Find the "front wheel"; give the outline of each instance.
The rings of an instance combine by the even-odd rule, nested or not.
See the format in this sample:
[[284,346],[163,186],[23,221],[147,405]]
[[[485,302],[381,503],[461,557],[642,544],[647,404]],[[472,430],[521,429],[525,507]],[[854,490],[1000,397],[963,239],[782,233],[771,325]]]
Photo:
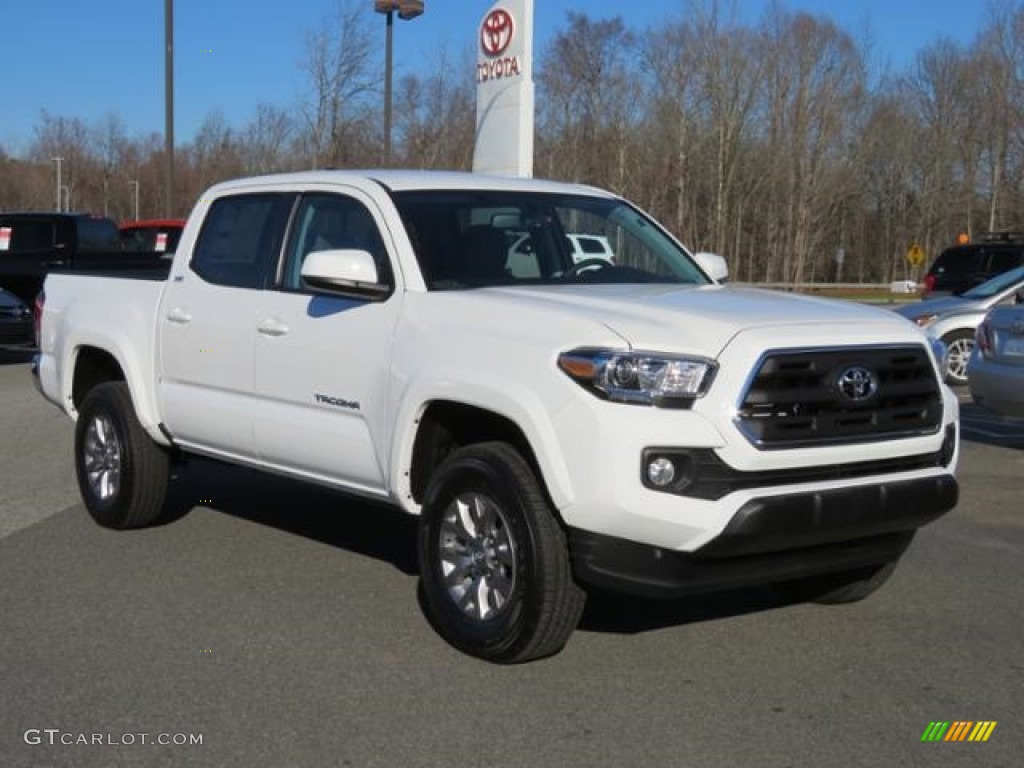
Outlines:
[[124,382],[106,382],[95,387],[87,394],[80,408],[75,435],[75,464],[79,489],[87,510],[96,522],[104,527],[116,529],[140,528],[154,524],[163,511],[169,476],[169,455],[148,436],[137,419],[128,388]]
[[421,591],[428,620],[445,640],[463,652],[494,662],[517,663],[558,653],[576,626],[584,607],[585,595],[573,581],[565,536],[531,468],[514,448],[504,443],[482,443],[459,449],[444,462],[428,485],[420,527],[418,547],[421,573]]

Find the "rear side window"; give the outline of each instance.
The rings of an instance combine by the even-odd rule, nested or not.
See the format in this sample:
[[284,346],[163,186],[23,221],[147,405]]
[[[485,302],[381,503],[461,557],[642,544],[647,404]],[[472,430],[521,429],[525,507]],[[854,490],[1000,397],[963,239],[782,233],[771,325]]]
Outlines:
[[55,246],[55,228],[53,222],[21,219],[4,219],[0,225],[3,231],[0,246],[0,251],[25,252],[52,250]]
[[983,255],[978,249],[951,249],[942,253],[932,266],[930,273],[939,278],[966,277],[982,268]]
[[192,270],[208,283],[243,288],[263,288],[273,273],[281,247],[286,223],[294,196],[290,194],[254,194],[226,197],[215,200],[204,222],[190,263]]

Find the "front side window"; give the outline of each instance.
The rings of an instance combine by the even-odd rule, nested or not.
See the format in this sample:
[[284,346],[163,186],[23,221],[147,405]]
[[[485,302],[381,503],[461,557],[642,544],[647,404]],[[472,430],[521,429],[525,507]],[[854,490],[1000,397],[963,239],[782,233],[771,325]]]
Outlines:
[[212,203],[198,238],[190,264],[194,272],[207,282],[220,285],[244,288],[263,288],[273,272],[281,246],[290,208],[294,198],[292,194],[252,194],[219,198]]
[[378,283],[392,285],[392,274],[386,248],[372,214],[360,201],[338,194],[308,194],[303,196],[292,225],[281,281],[282,289],[298,291],[310,290],[301,277],[302,265],[309,252],[342,249],[365,250],[373,256],[377,269]]
[[687,253],[646,216],[620,200],[580,195],[491,191],[420,191],[394,193],[394,199],[413,245],[429,290],[447,290],[500,285],[558,285],[588,283],[649,283],[706,284],[710,282]]

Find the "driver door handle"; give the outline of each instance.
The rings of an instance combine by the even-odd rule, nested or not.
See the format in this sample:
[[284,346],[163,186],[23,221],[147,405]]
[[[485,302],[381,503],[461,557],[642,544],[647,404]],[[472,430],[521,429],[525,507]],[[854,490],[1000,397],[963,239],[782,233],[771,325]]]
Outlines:
[[289,326],[282,321],[276,318],[267,318],[258,326],[257,330],[260,334],[271,337],[278,337],[286,335],[289,331]]

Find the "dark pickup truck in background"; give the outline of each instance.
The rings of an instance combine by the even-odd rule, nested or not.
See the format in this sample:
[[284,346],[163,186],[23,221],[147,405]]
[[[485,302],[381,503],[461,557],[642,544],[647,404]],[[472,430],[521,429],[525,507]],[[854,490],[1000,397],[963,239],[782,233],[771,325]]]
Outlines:
[[13,294],[30,306],[41,289],[46,275],[51,271],[110,272],[122,273],[128,271],[144,274],[166,272],[170,262],[157,252],[129,252],[124,250],[117,225],[109,218],[77,213],[33,212],[29,213],[0,213],[0,287]]

